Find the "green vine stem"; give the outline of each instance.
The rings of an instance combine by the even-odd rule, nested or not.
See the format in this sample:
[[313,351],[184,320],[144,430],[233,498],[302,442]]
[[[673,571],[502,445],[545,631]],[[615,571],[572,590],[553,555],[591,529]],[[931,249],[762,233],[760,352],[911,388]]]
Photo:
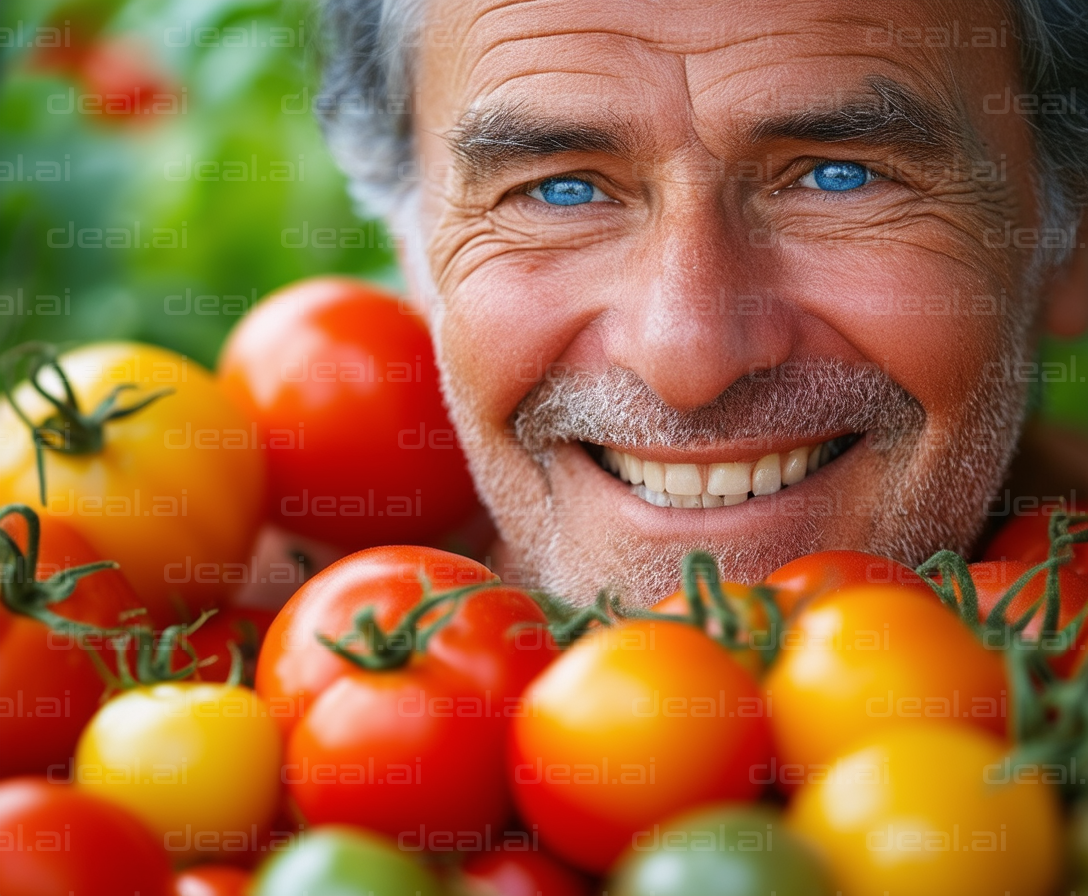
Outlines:
[[[424,652],[430,639],[450,621],[462,601],[470,595],[503,584],[497,579],[433,594],[428,580],[421,574],[420,579],[423,590],[421,600],[407,612],[396,626],[387,632],[377,623],[375,607],[367,605],[354,615],[352,630],[334,639],[324,633],[315,633],[316,639],[329,650],[360,668],[372,671],[392,670],[405,666],[416,652]],[[420,627],[423,617],[441,607],[447,608],[440,617],[425,627]],[[360,643],[364,649],[358,650]]]
[[[44,456],[45,450],[72,455],[95,454],[104,448],[104,424],[131,416],[174,391],[168,388],[155,391],[126,406],[118,405],[122,393],[139,388],[135,383],[124,383],[117,386],[89,413],[83,412],[67,377],[60,365],[56,347],[44,342],[28,342],[13,348],[0,359],[0,383],[11,407],[30,431],[35,451],[41,504],[45,505],[47,495]],[[14,399],[14,385],[26,378],[31,386],[54,410],[40,423],[34,423]],[[46,389],[40,380],[43,370],[53,370],[61,385],[63,396],[57,396]]]

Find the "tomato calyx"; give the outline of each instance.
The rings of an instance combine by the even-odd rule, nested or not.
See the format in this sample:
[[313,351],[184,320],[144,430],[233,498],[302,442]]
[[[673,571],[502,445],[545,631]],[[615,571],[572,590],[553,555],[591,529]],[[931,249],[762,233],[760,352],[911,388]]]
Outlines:
[[[776,637],[758,637],[756,632],[747,630],[736,608],[738,597],[727,593],[728,584],[723,588],[716,561],[708,552],[696,550],[688,553],[682,561],[682,588],[688,609],[686,613],[625,610],[626,617],[674,621],[688,624],[701,630],[718,643],[732,652],[751,650],[758,654],[763,668],[769,668],[777,655],[780,639]],[[746,589],[766,613],[767,632],[778,632],[783,624],[783,616],[774,598],[774,589],[768,586],[757,585]]]
[[[104,448],[104,428],[106,423],[125,418],[137,413],[156,401],[175,392],[170,388],[160,389],[143,396],[134,403],[126,406],[117,405],[121,394],[139,387],[134,383],[122,383],[113,388],[89,414],[82,411],[68,379],[59,363],[57,348],[45,342],[28,342],[14,348],[0,361],[0,377],[4,392],[13,410],[31,432],[36,458],[41,503],[46,504],[46,483],[43,450],[73,455],[97,454]],[[13,393],[13,383],[19,383],[25,377],[34,390],[55,409],[40,423],[35,424],[16,402]],[[51,370],[59,380],[64,394],[60,398],[44,387],[39,378],[45,369]],[[23,377],[14,375],[21,368],[26,368]]]
[[[1013,582],[984,619],[980,619],[980,607],[977,590],[966,560],[954,552],[946,550],[938,552],[916,570],[934,590],[944,604],[957,613],[965,623],[981,636],[993,631],[1019,635],[1028,627],[1042,608],[1044,614],[1038,646],[1031,646],[1036,651],[1051,656],[1060,655],[1067,646],[1075,644],[1086,617],[1085,611],[1059,630],[1061,607],[1060,569],[1073,558],[1073,546],[1088,541],[1088,528],[1073,529],[1088,521],[1088,516],[1056,511],[1049,519],[1050,550],[1047,559],[1029,568]],[[1012,621],[1007,619],[1007,612],[1020,592],[1038,575],[1045,572],[1046,576],[1043,594],[1020,618]]]
[[0,520],[12,515],[22,516],[27,528],[27,545],[25,553],[7,532],[0,528],[0,602],[12,613],[34,619],[59,633],[76,638],[120,631],[120,629],[108,630],[61,616],[50,609],[51,605],[61,602],[71,595],[81,579],[103,570],[120,568],[115,561],[99,561],[61,570],[43,581],[38,581],[36,575],[38,564],[41,526],[38,516],[30,507],[22,504],[10,504],[0,508]]
[[[364,607],[353,616],[353,628],[335,639],[323,633],[315,633],[316,639],[326,648],[359,668],[370,671],[387,671],[404,667],[415,654],[425,652],[429,640],[452,619],[464,599],[480,591],[501,586],[501,582],[497,579],[434,593],[426,576],[420,573],[423,594],[419,602],[404,614],[400,621],[388,631],[383,630],[376,618],[376,609],[372,606]],[[446,605],[445,612],[428,625],[420,627],[425,616]],[[357,649],[360,642],[364,649]]]

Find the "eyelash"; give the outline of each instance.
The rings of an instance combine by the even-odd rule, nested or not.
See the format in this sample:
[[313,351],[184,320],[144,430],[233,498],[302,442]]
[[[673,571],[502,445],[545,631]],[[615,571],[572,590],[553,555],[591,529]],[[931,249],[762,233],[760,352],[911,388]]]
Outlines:
[[[791,179],[789,183],[773,191],[772,195],[776,195],[785,190],[799,189],[833,199],[841,198],[839,194],[855,193],[875,183],[890,180],[868,164],[851,160],[835,159],[810,159],[800,160],[791,166],[797,173],[787,171]],[[598,182],[599,178],[588,173],[571,172],[546,177],[517,188],[511,192],[532,198],[536,202],[552,210],[566,211],[576,209],[583,205],[614,203],[618,203]],[[802,180],[813,175],[818,167],[836,162],[855,164],[865,169],[868,175],[865,184],[851,190],[841,191],[822,190],[800,185]],[[594,199],[588,202],[566,206],[547,202],[531,195],[547,182],[562,179],[580,180],[590,184],[594,191]],[[603,196],[606,200],[597,200],[597,194]]]

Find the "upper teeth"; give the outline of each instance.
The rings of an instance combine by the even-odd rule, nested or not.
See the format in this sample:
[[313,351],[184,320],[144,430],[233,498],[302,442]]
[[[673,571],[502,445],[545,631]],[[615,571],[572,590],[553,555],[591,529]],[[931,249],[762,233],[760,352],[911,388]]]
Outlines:
[[608,448],[603,451],[603,465],[632,486],[632,492],[652,504],[663,507],[702,508],[728,506],[744,502],[750,496],[767,495],[804,480],[807,472],[814,472],[828,457],[827,442],[819,445],[798,447],[784,454],[776,453],[767,455],[754,462],[741,462],[702,464],[668,464],[646,460]]

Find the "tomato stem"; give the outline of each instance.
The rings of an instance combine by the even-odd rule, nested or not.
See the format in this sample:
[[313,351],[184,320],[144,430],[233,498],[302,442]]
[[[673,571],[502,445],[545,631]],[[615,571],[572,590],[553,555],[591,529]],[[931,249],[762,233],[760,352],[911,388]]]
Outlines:
[[[13,348],[0,359],[0,383],[11,407],[30,431],[35,450],[39,487],[39,497],[43,507],[47,500],[44,450],[73,455],[100,453],[104,445],[104,428],[106,423],[122,419],[137,413],[156,401],[175,392],[169,388],[161,389],[144,396],[131,405],[119,408],[118,399],[123,392],[139,388],[135,383],[125,383],[117,386],[88,414],[83,413],[69,381],[59,362],[57,348],[45,342],[28,342]],[[14,384],[22,380],[16,375],[21,367],[25,369],[24,376],[35,391],[53,407],[53,412],[36,425],[15,400],[13,393]],[[58,397],[44,387],[39,378],[45,369],[51,369],[60,381],[64,396]]]

